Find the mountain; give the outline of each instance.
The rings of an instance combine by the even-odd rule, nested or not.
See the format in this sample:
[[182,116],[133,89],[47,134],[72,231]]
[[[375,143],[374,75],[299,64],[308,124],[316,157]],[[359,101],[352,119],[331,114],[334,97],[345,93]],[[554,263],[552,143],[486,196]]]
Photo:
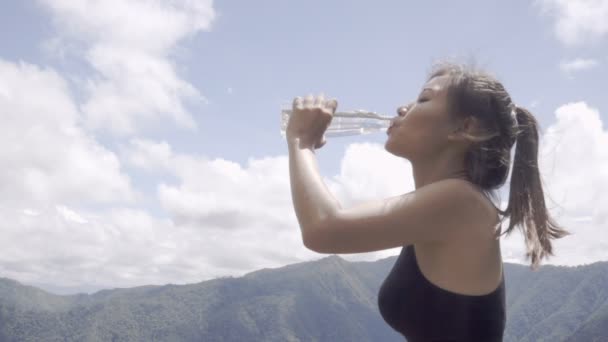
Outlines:
[[[402,337],[383,321],[377,308],[377,294],[379,287],[396,260],[395,256],[372,262],[348,262],[335,254],[318,260],[294,264],[274,269],[262,269],[238,278],[228,277],[187,285],[146,286],[123,289],[104,290],[91,294],[60,296],[4,278],[0,278],[0,341],[280,341],[403,341]],[[572,267],[545,265],[535,272],[523,265],[504,263],[507,306],[507,326],[504,341],[608,341],[608,262],[598,262],[590,265]]]

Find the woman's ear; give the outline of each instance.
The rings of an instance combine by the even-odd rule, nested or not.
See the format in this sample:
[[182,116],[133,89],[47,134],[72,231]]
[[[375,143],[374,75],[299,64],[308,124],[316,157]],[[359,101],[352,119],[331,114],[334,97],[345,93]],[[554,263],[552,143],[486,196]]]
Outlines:
[[462,143],[466,145],[478,141],[482,141],[484,138],[478,136],[479,132],[479,120],[474,117],[469,115],[457,121],[451,134],[448,135],[448,140],[454,142]]

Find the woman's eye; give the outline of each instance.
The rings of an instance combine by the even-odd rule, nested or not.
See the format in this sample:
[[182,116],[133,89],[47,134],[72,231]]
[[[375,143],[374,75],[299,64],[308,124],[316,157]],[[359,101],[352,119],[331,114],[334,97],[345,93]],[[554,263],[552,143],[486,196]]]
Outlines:
[[420,102],[425,102],[429,100],[425,98],[421,98],[417,101]]

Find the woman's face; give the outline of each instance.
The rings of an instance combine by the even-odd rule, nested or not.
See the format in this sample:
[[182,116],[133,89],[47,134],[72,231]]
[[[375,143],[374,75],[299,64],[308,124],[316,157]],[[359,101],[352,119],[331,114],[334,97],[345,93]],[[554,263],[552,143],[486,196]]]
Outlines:
[[452,133],[453,127],[448,115],[447,90],[449,75],[431,78],[423,87],[416,100],[411,103],[397,108],[398,117],[392,119],[392,125],[387,132],[388,138],[385,144],[385,149],[392,154],[412,160],[432,156],[446,148],[448,134]]

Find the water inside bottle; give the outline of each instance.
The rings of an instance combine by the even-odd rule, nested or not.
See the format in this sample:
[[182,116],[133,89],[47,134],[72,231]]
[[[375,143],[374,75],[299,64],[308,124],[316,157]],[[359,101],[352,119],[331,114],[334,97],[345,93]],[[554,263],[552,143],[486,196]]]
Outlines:
[[[342,112],[338,112],[334,113],[332,120],[325,133],[325,137],[333,137],[359,135],[368,134],[378,132],[386,132],[390,124],[391,117],[380,115],[374,112],[359,110],[360,111]],[[281,113],[281,135],[285,138],[285,132],[288,121],[291,114],[291,110],[283,110]]]

